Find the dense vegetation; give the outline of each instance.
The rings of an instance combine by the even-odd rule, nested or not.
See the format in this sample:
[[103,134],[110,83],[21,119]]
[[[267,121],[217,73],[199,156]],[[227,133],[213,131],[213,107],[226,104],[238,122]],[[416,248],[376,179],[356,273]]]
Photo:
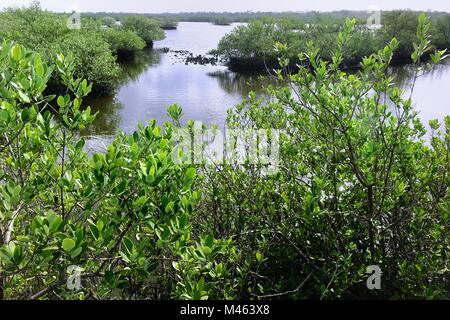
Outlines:
[[[311,23],[317,21],[317,19],[327,20],[332,19],[339,20],[343,20],[347,18],[355,18],[360,21],[366,21],[368,15],[367,11],[343,10],[338,11],[324,12],[311,11],[303,12],[233,12],[184,12],[180,13],[142,14],[140,15],[157,19],[174,19],[178,21],[189,22],[213,22],[215,19],[224,18],[232,22],[248,22],[266,17],[279,18],[291,18],[301,20],[306,23]],[[98,18],[109,16],[114,17],[117,21],[130,14],[127,13],[113,13],[100,12],[96,13],[84,13],[90,16]],[[433,12],[428,13],[433,20],[447,15],[449,14],[445,12]]]
[[[60,52],[73,53],[76,76],[94,83],[93,92],[97,94],[111,93],[116,87],[118,78],[120,74],[118,59],[131,55],[165,36],[157,21],[144,17],[128,17],[124,22],[123,26],[118,25],[113,17],[107,18],[95,19],[87,17],[81,17],[81,29],[72,29],[67,27],[67,22],[69,15],[52,13],[44,10],[37,3],[27,8],[16,8],[6,9],[0,13],[0,39],[7,39],[14,40],[40,53],[44,63],[52,64],[54,60],[54,52]],[[57,77],[52,75],[48,85],[54,90],[64,90],[64,86]]]
[[[314,21],[309,21],[293,17],[275,18],[264,18],[251,21],[248,25],[240,26],[223,38],[214,53],[222,56],[229,60],[231,66],[235,68],[255,68],[259,69],[276,66],[278,62],[278,54],[272,44],[278,42],[287,44],[288,48],[287,54],[291,61],[291,67],[295,67],[299,60],[296,53],[306,51],[311,42],[320,49],[320,54],[323,59],[331,62],[333,49],[338,45],[337,40],[337,34],[343,30],[343,20],[334,16],[318,15]],[[411,55],[414,50],[413,44],[416,34],[419,13],[411,11],[391,11],[384,12],[381,18],[382,24],[381,28],[367,28],[365,20],[359,18],[357,27],[353,31],[352,39],[345,50],[343,64],[347,66],[357,66],[364,56],[381,49],[394,37],[399,41],[399,46],[394,55],[394,62],[411,63]],[[435,15],[431,25],[432,31],[431,46],[437,49],[450,48],[450,15]]]
[[[201,165],[184,164],[182,160],[194,155],[176,147],[182,111],[176,104],[167,110],[173,121],[160,127],[153,120],[130,136],[120,133],[103,154],[88,155],[83,149],[84,139],[77,133],[95,119],[89,108],[81,110],[82,101],[92,88],[85,79],[77,78],[78,65],[74,54],[60,54],[53,60],[8,40],[2,42],[0,52],[0,299],[145,299],[332,298],[450,298],[449,250],[450,246],[450,116],[442,124],[432,120],[430,140],[412,105],[411,94],[395,87],[387,70],[400,43],[395,38],[383,49],[363,59],[360,71],[351,75],[340,70],[345,48],[350,44],[354,21],[347,21],[339,34],[329,63],[319,57],[317,48],[311,44],[300,56],[302,63],[297,73],[288,74],[290,47],[280,42],[275,45],[280,58],[279,80],[288,82],[286,88],[268,89],[266,96],[258,97],[251,93],[248,99],[229,111],[228,124],[230,128],[279,129],[279,163],[211,163],[211,159]],[[428,70],[421,63],[424,54],[430,50],[430,22],[422,15],[419,19],[412,58],[415,68],[415,79]],[[369,291],[366,287],[366,268],[378,264],[383,272],[382,291]],[[46,95],[49,80],[56,76],[66,88],[63,94]],[[81,287],[73,291],[66,284],[75,266],[80,267]],[[431,55],[432,63],[441,62],[446,52],[438,51]],[[199,129],[190,121],[186,129],[194,134]],[[268,165],[278,169],[268,175]],[[265,152],[259,144],[258,153]]]
[[232,21],[232,20],[226,17],[218,17],[214,19],[213,19],[212,23],[216,25],[226,26],[231,25]]
[[162,17],[157,19],[158,23],[159,22],[160,27],[164,30],[173,30],[177,29],[178,24],[178,20],[174,18],[166,17]]
[[142,38],[149,46],[153,46],[153,41],[160,40],[164,39],[165,35],[163,30],[162,30],[158,21],[141,16],[137,15],[130,15],[121,20],[122,26],[125,30],[130,30],[134,32]]

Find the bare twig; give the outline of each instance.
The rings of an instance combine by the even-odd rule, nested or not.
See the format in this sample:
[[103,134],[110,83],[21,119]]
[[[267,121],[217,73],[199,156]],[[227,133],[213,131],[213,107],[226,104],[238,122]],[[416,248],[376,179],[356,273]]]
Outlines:
[[312,276],[313,272],[311,272],[296,289],[283,292],[279,293],[263,295],[259,295],[253,294],[252,295],[260,299],[272,298],[277,297],[284,296],[286,295],[295,293],[299,291],[307,281]]

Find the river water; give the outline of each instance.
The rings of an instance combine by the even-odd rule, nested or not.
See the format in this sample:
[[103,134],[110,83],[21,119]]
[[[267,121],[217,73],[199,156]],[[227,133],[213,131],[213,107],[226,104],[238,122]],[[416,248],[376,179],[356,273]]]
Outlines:
[[[132,134],[139,122],[144,124],[153,118],[160,123],[168,119],[166,112],[168,106],[175,103],[179,104],[183,109],[185,121],[191,119],[222,126],[226,118],[226,110],[237,104],[252,91],[261,92],[271,81],[267,78],[255,75],[245,75],[232,72],[223,66],[185,64],[179,54],[173,52],[165,53],[156,49],[167,47],[173,50],[186,50],[196,54],[206,54],[210,50],[215,48],[222,37],[236,26],[218,26],[208,23],[181,22],[176,30],[166,30],[166,39],[155,43],[155,50],[141,52],[133,59],[123,64],[123,75],[120,86],[115,96],[104,97],[88,101],[94,111],[100,111],[96,121],[83,132],[88,141],[88,149],[101,150],[119,130]],[[415,108],[420,112],[420,116],[424,122],[436,118],[441,119],[450,113],[450,63],[444,63],[417,80],[413,97]],[[413,76],[411,68],[407,66],[393,68],[399,85],[407,88]]]

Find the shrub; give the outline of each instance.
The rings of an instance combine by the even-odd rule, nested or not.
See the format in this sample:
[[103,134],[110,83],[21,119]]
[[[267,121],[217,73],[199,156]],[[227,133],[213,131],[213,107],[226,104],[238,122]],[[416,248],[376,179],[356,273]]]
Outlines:
[[94,88],[96,94],[106,94],[115,90],[117,81],[119,74],[119,69],[115,58],[112,54],[109,44],[105,41],[102,35],[94,32],[86,32],[83,30],[78,31],[74,31],[61,38],[59,42],[54,44],[49,48],[50,52],[68,52],[72,54],[74,58],[75,70],[75,76],[84,78],[91,82],[93,81],[97,82]]
[[411,11],[398,11],[387,12],[382,15],[383,27],[380,31],[384,41],[388,41],[395,37],[399,41],[399,45],[396,56],[402,59],[409,59],[411,54],[414,50],[413,44],[415,40],[417,27],[418,27],[418,13]]
[[[145,42],[132,31],[118,28],[105,28],[100,21],[85,17],[82,18],[81,30],[72,30],[66,27],[67,16],[51,13],[41,9],[38,4],[34,4],[28,8],[8,9],[0,13],[0,36],[5,39],[14,40],[40,53],[46,63],[53,63],[55,52],[64,52],[73,54],[76,66],[76,76],[86,79],[94,83],[93,94],[108,94],[113,92],[117,86],[120,69],[114,56],[129,55],[144,48]],[[60,83],[58,77],[54,76],[50,81],[49,86],[56,91],[64,90],[64,85]]]
[[432,41],[436,46],[437,48],[442,49],[449,48],[450,46],[450,15],[445,15],[445,16],[438,18],[433,25],[431,35],[432,33]]
[[102,25],[105,26],[112,28],[110,27],[115,27],[117,22],[117,20],[115,18],[111,17],[104,17],[100,19]]
[[145,41],[132,31],[120,29],[122,28],[112,28],[108,28],[103,31],[102,35],[105,40],[110,46],[114,54],[116,54],[120,57],[132,55],[136,52],[145,48],[146,46]]
[[132,15],[130,16],[126,16],[122,21],[122,27],[127,30],[130,30],[134,32],[144,40],[147,44],[151,47],[154,41],[161,40],[165,38],[164,32],[157,21],[153,19],[138,15]]
[[233,21],[227,17],[223,16],[221,17],[213,18],[212,23],[216,25],[226,26],[231,25]]
[[[277,62],[277,53],[274,49],[273,43],[279,42],[288,46],[285,55],[291,60],[291,67],[295,67],[300,62],[297,56],[299,52],[306,51],[309,43],[313,43],[319,50],[320,57],[327,61],[331,61],[333,53],[338,44],[337,39],[338,34],[343,30],[343,22],[339,19],[328,18],[324,16],[319,16],[307,23],[297,18],[265,18],[251,21],[248,25],[236,27],[233,31],[223,37],[219,43],[217,49],[212,52],[229,60],[231,66],[239,68],[253,67],[265,70],[264,60],[269,67],[274,67]],[[367,28],[364,21],[359,21],[359,25],[352,32],[352,37],[343,54],[343,65],[355,67],[361,62],[364,57],[383,48],[394,36],[399,42],[399,47],[394,54],[395,62],[410,63],[418,24],[418,12],[397,10],[383,13],[382,20],[383,26],[378,29]],[[448,33],[449,35],[448,14],[433,22],[432,28],[431,47],[442,49],[449,48]],[[424,55],[423,59],[427,59],[429,55]]]
[[176,19],[168,17],[162,17],[157,19],[160,26],[163,30],[176,30],[178,25],[178,21]]
[[[232,128],[281,129],[279,171],[268,176],[262,164],[220,164],[201,167],[205,177],[199,182],[204,195],[194,226],[198,233],[212,233],[219,238],[232,238],[240,253],[239,265],[248,265],[246,298],[322,299],[353,298],[449,298],[450,198],[449,188],[450,116],[441,124],[436,120],[431,122],[431,140],[427,139],[426,130],[412,107],[411,92],[403,92],[393,84],[388,68],[399,43],[394,39],[384,49],[363,59],[360,71],[351,75],[338,69],[343,61],[343,52],[349,43],[353,23],[347,22],[338,39],[330,64],[319,57],[317,48],[312,44],[301,57],[303,63],[296,74],[287,73],[287,45],[277,44],[283,70],[278,72],[280,81],[287,80],[287,87],[283,89],[269,89],[266,96],[261,97],[251,94],[248,100],[229,111],[228,126]],[[416,79],[426,71],[420,61],[423,54],[429,50],[429,22],[423,14],[419,20],[415,51],[413,56]],[[382,270],[382,290],[369,291],[366,286],[366,267],[377,264]],[[445,52],[435,52],[432,62],[440,62]]]
[[[72,57],[59,55],[55,62],[57,71],[67,89],[65,95],[47,96],[43,94],[53,68],[42,61],[41,57],[16,44],[4,41],[0,48],[0,155],[0,299],[20,299],[61,298],[65,299],[160,298],[176,297],[187,298],[181,286],[190,287],[193,279],[197,288],[204,290],[198,283],[204,283],[210,297],[219,297],[222,293],[201,279],[207,272],[214,271],[220,276],[219,257],[232,259],[235,250],[230,240],[224,245],[208,235],[202,243],[190,239],[190,221],[194,205],[200,198],[200,192],[193,190],[192,186],[196,179],[196,170],[192,167],[180,166],[171,161],[172,145],[170,141],[174,126],[168,123],[161,129],[153,119],[146,127],[142,126],[132,135],[119,134],[104,154],[87,155],[83,149],[84,141],[77,132],[95,119],[89,108],[81,110],[82,99],[92,90],[86,80],[74,79],[76,64]],[[79,270],[82,287],[70,289],[70,272]],[[204,258],[210,256],[217,263],[212,271],[202,264]],[[191,249],[200,246],[206,256],[200,257]],[[187,270],[183,267],[187,263],[197,265],[197,269]],[[227,289],[229,296],[235,296],[231,289]],[[226,269],[222,276],[229,275],[230,269]],[[200,298],[196,292],[189,298]]]

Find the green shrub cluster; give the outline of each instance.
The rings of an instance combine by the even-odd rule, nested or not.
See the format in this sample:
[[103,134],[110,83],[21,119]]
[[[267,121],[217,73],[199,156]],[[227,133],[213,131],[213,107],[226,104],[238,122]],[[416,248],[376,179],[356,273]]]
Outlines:
[[[203,282],[203,273],[215,272],[216,283],[228,290],[227,297],[235,297],[224,281],[235,267],[231,263],[236,255],[230,241],[219,241],[209,236],[196,240],[190,238],[190,224],[193,208],[202,195],[192,188],[196,178],[196,168],[177,165],[171,160],[173,124],[167,123],[162,129],[153,121],[130,136],[120,133],[104,154],[87,155],[83,149],[85,141],[77,132],[95,119],[89,108],[81,110],[82,99],[92,90],[87,81],[74,78],[76,65],[72,56],[57,55],[55,70],[44,62],[40,55],[27,50],[22,46],[4,41],[0,49],[1,74],[0,83],[0,130],[2,134],[0,152],[0,226],[0,298],[35,299],[42,297],[71,299],[86,298],[161,298],[182,297],[194,299],[203,298],[213,284]],[[83,291],[74,292],[67,289],[68,271],[73,264],[82,268]],[[65,95],[45,96],[44,91],[53,71],[59,76],[67,89]],[[190,279],[197,282],[189,286],[179,279]]]
[[145,41],[135,33],[129,30],[120,30],[119,28],[111,27],[106,29],[102,32],[102,36],[110,46],[113,53],[121,57],[134,54],[137,51],[144,49],[146,45]]
[[163,30],[176,30],[178,26],[178,20],[174,18],[168,17],[161,17],[157,19],[156,19]]
[[[154,20],[144,18],[153,27],[144,34],[136,33],[130,26],[120,27],[113,18],[95,19],[81,16],[81,29],[72,29],[67,26],[68,15],[62,14],[57,14],[42,10],[37,3],[27,8],[19,8],[6,9],[0,13],[0,38],[14,40],[40,53],[45,62],[52,63],[54,59],[54,52],[61,52],[72,53],[75,60],[76,77],[84,78],[94,83],[93,94],[108,94],[115,90],[120,73],[120,69],[117,62],[118,58],[130,55],[146,47],[146,42],[159,39],[164,36],[163,30],[159,28]],[[49,84],[55,90],[64,89],[57,77],[52,77]]]
[[230,19],[226,17],[222,16],[222,17],[213,18],[212,23],[216,25],[227,26],[232,24],[230,23],[234,22]]
[[[441,125],[437,120],[430,123],[431,137],[429,142],[426,130],[412,107],[411,92],[403,92],[393,84],[388,68],[399,46],[395,38],[382,50],[363,59],[361,69],[355,74],[348,74],[338,69],[344,60],[344,51],[352,42],[353,25],[349,20],[339,34],[329,63],[319,57],[319,47],[312,45],[298,58],[302,61],[298,73],[278,72],[279,79],[289,81],[289,88],[269,90],[267,97],[258,98],[254,95],[229,112],[228,125],[232,127],[275,128],[285,131],[280,140],[280,165],[278,174],[267,176],[261,167],[247,166],[243,170],[231,165],[212,170],[203,169],[206,173],[202,188],[205,200],[195,225],[203,232],[207,230],[219,237],[232,237],[240,250],[243,264],[251,270],[248,288],[255,288],[245,297],[313,299],[330,298],[449,298],[450,209],[449,186],[450,117]],[[420,63],[424,53],[430,50],[430,22],[423,15],[419,19],[414,51],[411,56],[414,63],[415,80],[426,72]],[[366,267],[377,264],[383,272],[382,290],[369,291],[366,286]],[[279,43],[274,50],[279,53],[284,71],[289,67],[289,47]],[[444,57],[444,50],[430,56],[435,64]]]
[[157,20],[150,19],[144,16],[138,15],[131,15],[127,16],[121,20],[122,26],[125,30],[129,30],[134,32],[145,41],[147,45],[152,46],[154,41],[164,39],[165,35],[163,30],[161,29],[160,24]]
[[[252,66],[264,67],[263,62],[272,67],[277,64],[277,52],[271,44],[278,42],[288,45],[287,54],[292,61],[292,66],[299,62],[296,54],[307,50],[309,42],[320,48],[320,57],[330,62],[335,48],[338,44],[337,36],[343,29],[343,19],[329,18],[319,15],[315,20],[306,22],[301,19],[293,17],[287,18],[263,18],[251,21],[248,25],[238,27],[224,37],[220,42],[217,49],[212,52],[228,59],[231,65],[245,68],[245,64]],[[357,66],[362,58],[383,48],[394,36],[399,42],[399,46],[394,55],[394,61],[411,63],[410,55],[414,50],[413,44],[416,37],[419,13],[411,11],[387,11],[381,15],[381,26],[373,28],[367,28],[363,20],[359,19],[350,41],[345,50],[343,64],[347,66]],[[449,22],[450,14],[437,17],[432,20],[431,31],[432,36],[430,39],[432,47],[439,49],[450,48],[450,26]]]

